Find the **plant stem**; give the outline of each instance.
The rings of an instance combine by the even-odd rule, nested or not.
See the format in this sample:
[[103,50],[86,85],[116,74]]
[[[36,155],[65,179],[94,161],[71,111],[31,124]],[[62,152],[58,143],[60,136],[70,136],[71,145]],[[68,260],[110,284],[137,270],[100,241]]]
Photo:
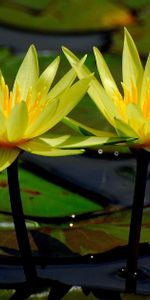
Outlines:
[[12,211],[16,234],[19,248],[22,259],[22,262],[26,279],[29,282],[34,282],[37,277],[36,269],[32,259],[32,253],[28,236],[28,234],[25,222],[22,204],[19,185],[18,170],[18,161],[16,160],[7,168],[8,180],[9,192]]
[[133,203],[131,215],[131,219],[129,235],[128,246],[128,252],[126,270],[126,290],[129,292],[134,292],[136,289],[136,281],[139,274],[138,271],[138,262],[139,250],[140,236],[142,223],[142,219],[144,203],[146,184],[148,166],[149,160],[150,158],[149,153],[144,150],[138,150],[134,152],[136,156],[137,165],[136,174],[134,193]]

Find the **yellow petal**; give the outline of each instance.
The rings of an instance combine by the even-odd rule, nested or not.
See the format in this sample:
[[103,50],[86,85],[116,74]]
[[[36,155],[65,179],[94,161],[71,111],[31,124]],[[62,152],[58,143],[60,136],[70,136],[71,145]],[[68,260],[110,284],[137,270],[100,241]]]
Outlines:
[[123,78],[123,82],[129,91],[133,89],[132,88],[133,83],[136,85],[140,93],[141,84],[143,75],[143,69],[139,56],[137,49],[133,40],[126,28],[125,31],[124,43],[123,54],[122,68]]
[[26,136],[24,137],[31,138],[35,137],[47,131],[51,126],[51,119],[55,113],[57,109],[59,103],[57,99],[53,99],[55,100],[51,100],[45,108],[38,117],[31,125],[26,131],[25,135]]
[[[101,137],[93,136],[70,136],[64,143],[60,144],[60,148],[68,149],[69,148],[87,148],[91,147],[90,148],[94,146],[98,146],[108,144],[114,144],[119,143],[123,141],[124,143],[125,139],[123,138],[124,139],[117,137],[119,136],[111,137],[105,136]],[[107,136],[107,133],[106,134]]]
[[141,108],[146,100],[149,104],[148,107],[150,111],[150,54],[149,54],[146,64],[144,73],[143,78],[141,90],[141,95],[140,100]]
[[61,156],[70,155],[81,154],[85,151],[83,149],[77,150],[71,150],[59,149],[51,147],[49,144],[42,140],[38,138],[36,138],[20,146],[21,149],[31,153],[34,154],[45,156]]
[[146,121],[143,127],[144,135],[147,139],[148,136],[150,140],[150,120],[149,120],[147,121]]
[[95,136],[76,136],[66,135],[62,136],[51,134],[47,134],[47,137],[40,137],[39,140],[41,140],[45,142],[51,146],[51,147],[55,147],[63,149],[67,149],[85,148],[101,145],[123,143],[121,142],[131,141],[131,138],[119,137],[116,134],[112,136],[112,133],[109,134],[108,132],[102,132],[103,136],[99,137]]
[[2,171],[11,165],[15,160],[19,154],[20,153],[20,149],[4,148],[0,148],[0,171]]
[[[89,95],[95,103],[96,105],[102,113],[110,123],[112,125],[114,125],[114,116],[118,116],[115,106],[111,98],[109,98],[101,84],[99,83],[97,79],[93,76],[93,79],[90,84],[90,88],[88,89],[88,93]],[[70,50],[64,47],[62,47],[62,49],[65,55],[72,67],[74,67],[78,65],[80,61]],[[79,78],[83,78],[91,74],[90,70],[84,65],[82,65],[78,68],[76,68],[76,71]]]
[[32,94],[30,101],[30,107],[32,107],[37,99],[38,94],[42,96],[40,96],[39,104],[44,104],[47,102],[48,96],[47,94],[52,84],[54,79],[57,72],[58,67],[60,62],[60,57],[57,57],[44,71],[39,78],[35,84],[32,89]]
[[27,127],[28,123],[28,113],[26,105],[27,104],[23,101],[20,102],[20,103],[13,108],[7,122],[7,130],[8,140],[11,142],[15,141],[23,137],[23,135]]
[[104,89],[100,83],[96,80],[92,80],[88,93],[92,100],[93,100],[100,111],[105,117],[112,126],[114,126],[114,117],[119,117],[119,114],[114,103],[111,98],[107,95]]
[[52,99],[56,98],[57,97],[67,88],[71,86],[74,81],[76,77],[76,74],[74,69],[72,69],[68,71],[57,83],[50,91],[48,95],[49,98]]
[[82,68],[84,69],[85,65],[84,67],[84,62],[86,61],[87,55],[84,55],[79,61],[77,58],[76,63],[72,63],[72,65],[77,74],[80,79],[81,79],[90,75],[91,74],[90,72],[86,72],[85,76],[79,75],[81,72],[81,75],[83,71]]
[[[110,98],[113,98],[114,93],[120,94],[120,93],[115,82],[107,65],[102,55],[99,50],[95,47],[93,49],[94,51],[97,67],[101,80],[106,91]],[[120,96],[121,98],[121,95]]]
[[[80,58],[79,60],[78,57],[72,52],[68,49],[66,47],[62,47],[62,49],[71,66],[72,66],[74,69],[75,65],[77,66],[80,62]],[[81,79],[85,77],[86,76],[90,75],[91,73],[86,66],[81,64],[81,66],[79,65],[80,67],[76,69],[78,77]]]
[[15,83],[14,81],[13,93],[15,96],[15,92],[17,84],[19,84],[21,89],[21,100],[25,100],[27,96],[29,88],[35,84],[37,80],[39,75],[39,71],[37,53],[35,48],[33,44],[29,49],[20,67],[16,76]]
[[42,91],[43,87],[45,88],[44,92],[47,93],[50,88],[55,77],[60,61],[60,57],[57,57],[44,71],[39,78],[37,82],[37,89]]
[[3,86],[5,82],[4,78],[0,69],[0,110],[3,111]]
[[131,104],[127,105],[126,113],[128,118],[128,122],[129,126],[131,126],[137,133],[139,129],[144,125],[145,121],[145,120],[142,114],[140,109],[138,109],[138,107],[134,104],[129,103]]
[[70,136],[71,135],[64,135],[52,134],[49,132],[47,133],[46,133],[40,136],[39,139],[40,140],[44,141],[45,142],[51,146],[52,147],[57,147],[67,140]]
[[52,134],[49,133],[44,136],[46,137],[41,137],[38,139],[44,141],[52,147],[55,147],[63,149],[69,149],[83,148],[87,148],[95,146],[104,145],[110,145],[114,144],[123,143],[127,141],[132,141],[132,139],[127,137],[128,138],[123,137],[119,137],[115,134],[110,133],[108,132],[104,132],[103,130],[102,135],[103,136],[78,136],[74,136],[68,135],[60,136]]
[[121,137],[125,136],[130,137],[137,138],[138,136],[137,132],[134,131],[129,125],[125,123],[121,120],[117,119],[115,119],[115,127],[117,134]]
[[109,136],[107,137],[116,136],[116,134],[111,132],[98,130],[94,128],[92,128],[81,123],[72,119],[72,118],[65,117],[62,121],[62,122],[77,132],[83,135],[89,136],[93,135],[101,137],[105,136],[103,137]]
[[6,121],[5,117],[1,111],[0,112],[0,138],[6,131]]
[[76,106],[85,94],[87,92],[92,76],[89,76],[85,78],[78,81],[68,89],[64,91],[64,93],[60,95],[59,100],[60,100],[59,103],[56,113],[49,124],[49,129],[56,125],[59,122]]

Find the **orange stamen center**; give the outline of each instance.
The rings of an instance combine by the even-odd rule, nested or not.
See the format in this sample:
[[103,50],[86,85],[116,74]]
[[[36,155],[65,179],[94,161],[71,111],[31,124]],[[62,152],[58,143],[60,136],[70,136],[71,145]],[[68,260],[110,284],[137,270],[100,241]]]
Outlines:
[[150,79],[147,80],[147,85],[146,94],[143,105],[143,114],[145,119],[149,119],[150,117]]
[[113,91],[113,98],[117,109],[122,119],[126,122],[128,122],[128,119],[126,113],[126,109],[128,104],[132,103],[137,104],[138,95],[137,90],[137,88],[132,80],[131,81],[131,85],[130,90],[126,87],[124,83],[122,83],[123,90],[124,94],[124,96],[123,96],[116,90]]

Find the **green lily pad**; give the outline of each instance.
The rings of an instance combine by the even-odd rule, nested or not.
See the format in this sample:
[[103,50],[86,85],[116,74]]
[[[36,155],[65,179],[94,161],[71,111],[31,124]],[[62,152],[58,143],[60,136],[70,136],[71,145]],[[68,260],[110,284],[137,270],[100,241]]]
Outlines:
[[[24,212],[26,216],[43,217],[58,217],[69,216],[73,214],[78,214],[102,209],[101,205],[95,203],[91,200],[84,197],[78,194],[60,186],[42,178],[20,167],[20,183]],[[8,190],[6,173],[5,171],[0,174],[0,212],[11,212]]]
[[[76,252],[82,255],[93,253],[99,253],[107,251],[119,246],[127,245],[128,241],[129,229],[131,210],[121,210],[123,211],[113,213],[109,215],[105,216],[100,216],[96,218],[86,220],[75,223],[73,227],[70,228],[68,224],[61,225],[61,229],[60,227],[51,228],[51,236],[57,239],[68,247],[72,252]],[[143,223],[141,237],[141,242],[150,242],[149,230],[149,223],[150,209],[145,208],[143,216]]]
[[[34,1],[17,0],[12,2],[13,1],[2,2],[0,8],[0,22],[7,25],[30,30],[49,32],[56,31],[72,32],[73,31],[87,31],[109,29],[115,28],[120,26],[125,25],[132,23],[133,19],[132,15],[127,7],[118,3],[117,4],[109,0],[100,0],[102,1],[94,0],[92,2],[89,0],[80,1],[72,0],[68,2],[67,0],[47,1],[36,1],[36,6]],[[38,13],[36,12],[38,9]]]

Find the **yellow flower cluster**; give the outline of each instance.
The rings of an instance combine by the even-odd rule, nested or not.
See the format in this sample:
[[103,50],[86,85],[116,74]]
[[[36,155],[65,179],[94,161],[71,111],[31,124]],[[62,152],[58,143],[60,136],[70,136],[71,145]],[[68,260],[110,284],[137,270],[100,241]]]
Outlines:
[[91,145],[94,145],[103,142],[103,138],[102,140],[95,137],[75,137],[68,135],[57,135],[51,134],[50,128],[51,129],[66,116],[79,102],[87,91],[92,77],[93,75],[87,76],[81,80],[75,81],[76,77],[76,71],[72,68],[51,88],[54,79],[61,59],[58,57],[47,67],[41,75],[39,75],[39,67],[37,53],[35,47],[31,45],[19,69],[15,79],[12,91],[10,91],[1,72],[0,74],[0,171],[8,167],[18,156],[21,151],[24,150],[34,154],[49,156],[71,155],[83,153],[85,151],[81,148]]
[[[84,65],[85,57],[80,60],[69,50],[63,47],[63,51],[71,65],[71,69],[51,88],[54,79],[61,59],[58,56],[39,76],[39,69],[37,53],[35,47],[32,45],[25,56],[16,76],[12,91],[10,91],[1,72],[0,74],[0,170],[7,168],[17,157],[22,150],[35,154],[50,156],[69,155],[82,153],[86,147],[111,143],[130,142],[132,147],[139,147],[150,151],[150,58],[149,56],[144,70],[142,66],[140,58],[134,42],[128,31],[125,28],[125,33],[122,60],[122,71],[123,77],[121,85],[122,93],[118,88],[102,55],[98,49],[94,46],[94,51],[97,67],[102,82],[98,81],[88,68]],[[117,133],[111,132],[104,132],[98,129],[94,129],[66,117],[82,98],[87,91],[88,93],[97,106],[100,111],[115,129]],[[52,134],[50,130],[58,123],[63,120],[68,125],[74,128],[79,132],[79,128],[84,129],[82,133],[77,136],[63,135]],[[75,81],[77,75],[79,79]]]
[[[95,47],[93,48],[97,66],[101,81],[100,83],[94,76],[91,82],[88,91],[91,98],[95,103],[100,111],[114,128],[118,137],[130,137],[134,139],[134,141],[131,146],[137,148],[143,148],[150,152],[150,56],[149,56],[144,70],[135,44],[127,29],[125,29],[123,53],[122,58],[122,81],[119,89],[118,88],[108,67],[100,51]],[[90,74],[90,70],[86,66],[82,65],[79,69],[77,66],[79,60],[70,50],[63,48],[64,53],[72,66],[76,66],[76,71],[80,79]],[[66,123],[69,125],[73,124],[94,134],[93,129],[85,126],[66,117]],[[96,134],[105,136],[104,132],[95,132]],[[107,136],[112,136],[112,133],[107,132]]]

